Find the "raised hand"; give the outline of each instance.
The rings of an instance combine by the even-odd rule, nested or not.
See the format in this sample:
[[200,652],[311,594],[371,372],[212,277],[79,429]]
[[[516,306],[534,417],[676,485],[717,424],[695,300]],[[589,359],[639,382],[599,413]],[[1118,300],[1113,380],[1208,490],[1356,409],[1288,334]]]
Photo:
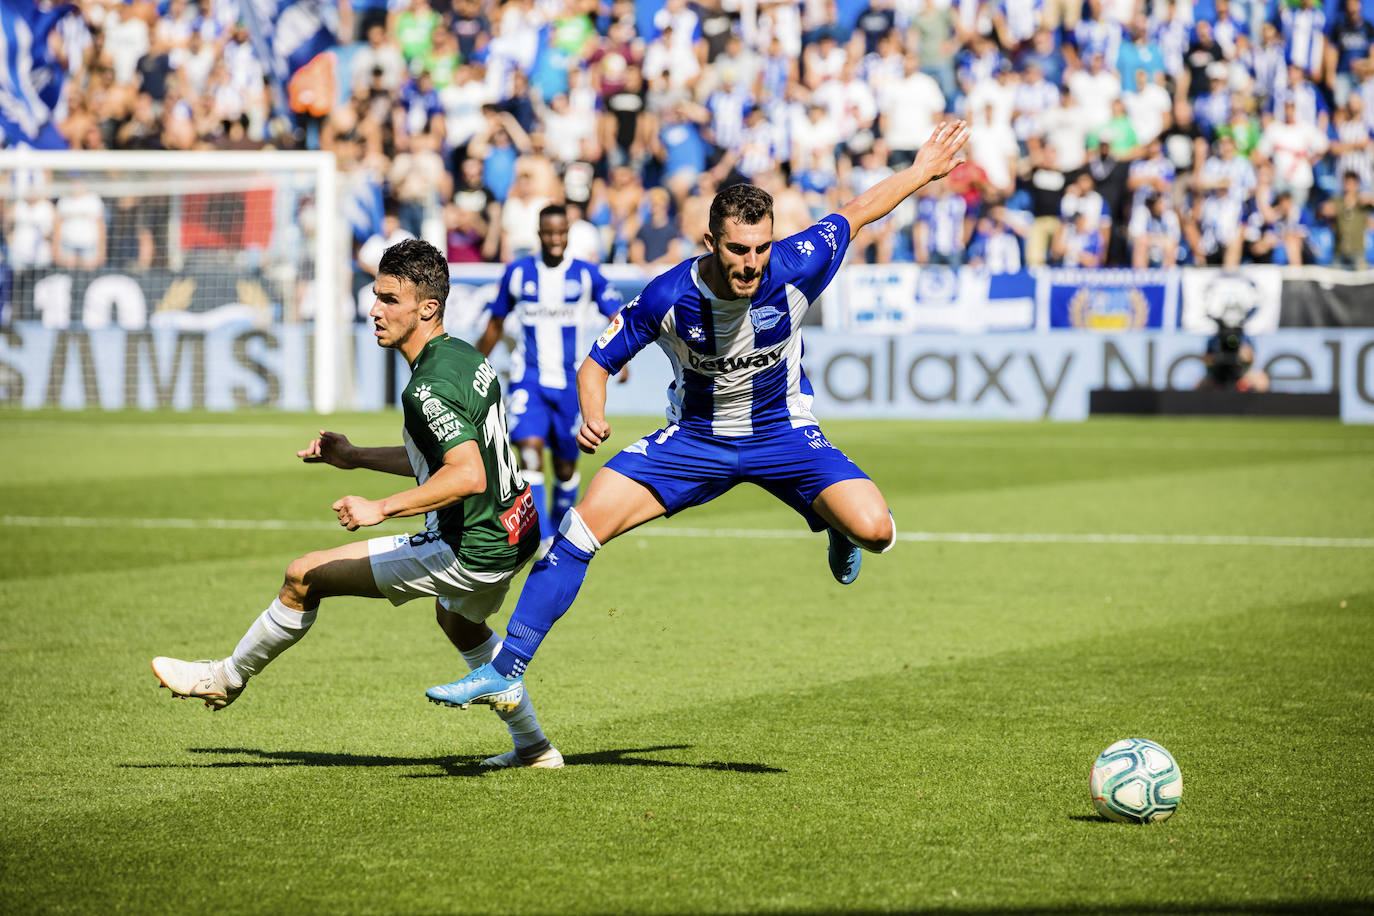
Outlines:
[[962,120],[941,122],[935,129],[928,140],[920,147],[914,164],[922,168],[931,180],[942,178],[966,160],[958,155],[960,151],[968,141],[970,133],[967,123]]

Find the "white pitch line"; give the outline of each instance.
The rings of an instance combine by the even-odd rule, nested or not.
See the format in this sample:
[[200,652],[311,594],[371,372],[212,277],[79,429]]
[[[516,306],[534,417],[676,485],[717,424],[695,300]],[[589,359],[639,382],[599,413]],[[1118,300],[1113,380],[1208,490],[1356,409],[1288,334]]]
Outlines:
[[[1111,533],[918,532],[898,532],[898,540],[924,543],[1205,546],[1374,549],[1374,538],[1230,535]],[[161,518],[123,518],[20,516],[0,516],[0,526],[19,527],[258,530],[339,530],[338,523],[323,521]],[[701,528],[662,525],[636,529],[624,536],[673,537],[705,539],[811,539],[817,535],[801,529]]]
[[[911,532],[899,532],[897,540],[928,543],[1011,544],[1084,544],[1190,546],[1248,546],[1326,548],[1374,548],[1374,538],[1343,538],[1280,536],[1096,533]],[[806,531],[764,530],[728,528],[710,529],[663,526],[649,529],[636,529],[628,535],[701,538],[784,539],[812,538],[816,535]]]
[[260,520],[161,518],[131,518],[8,516],[0,516],[0,525],[19,527],[104,528],[248,530],[328,530],[341,527],[335,522],[316,522],[266,519]]

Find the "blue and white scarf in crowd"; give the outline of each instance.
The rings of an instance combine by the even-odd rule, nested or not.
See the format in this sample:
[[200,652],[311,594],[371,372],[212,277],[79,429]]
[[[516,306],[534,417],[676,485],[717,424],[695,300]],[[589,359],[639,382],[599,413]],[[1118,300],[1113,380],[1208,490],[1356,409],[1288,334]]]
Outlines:
[[6,146],[29,146],[41,149],[63,149],[68,146],[51,121],[60,98],[64,74],[63,66],[50,55],[48,45],[49,33],[62,18],[78,9],[71,3],[62,4],[41,12],[32,0],[0,0],[0,132]]

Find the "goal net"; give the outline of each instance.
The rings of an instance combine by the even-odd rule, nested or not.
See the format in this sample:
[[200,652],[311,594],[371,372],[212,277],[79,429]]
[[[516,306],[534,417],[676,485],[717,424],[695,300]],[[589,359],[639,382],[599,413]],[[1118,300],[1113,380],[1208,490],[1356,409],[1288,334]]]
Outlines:
[[340,224],[335,159],[325,152],[131,152],[0,150],[0,403],[14,406],[211,408],[277,407],[327,412],[352,406],[352,308],[344,273],[349,260]]

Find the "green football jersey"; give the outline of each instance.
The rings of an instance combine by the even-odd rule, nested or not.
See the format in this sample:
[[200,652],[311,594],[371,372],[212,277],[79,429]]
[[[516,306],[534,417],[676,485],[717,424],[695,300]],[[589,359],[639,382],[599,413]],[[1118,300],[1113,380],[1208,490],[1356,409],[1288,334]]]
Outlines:
[[442,466],[444,456],[451,448],[475,440],[485,468],[487,489],[427,515],[426,528],[449,544],[461,563],[470,569],[487,571],[514,569],[536,550],[539,536],[537,512],[528,487],[523,482],[508,435],[498,376],[488,361],[469,344],[443,334],[428,341],[413,364],[411,377],[402,396],[404,419],[403,439],[417,482],[423,483]]

